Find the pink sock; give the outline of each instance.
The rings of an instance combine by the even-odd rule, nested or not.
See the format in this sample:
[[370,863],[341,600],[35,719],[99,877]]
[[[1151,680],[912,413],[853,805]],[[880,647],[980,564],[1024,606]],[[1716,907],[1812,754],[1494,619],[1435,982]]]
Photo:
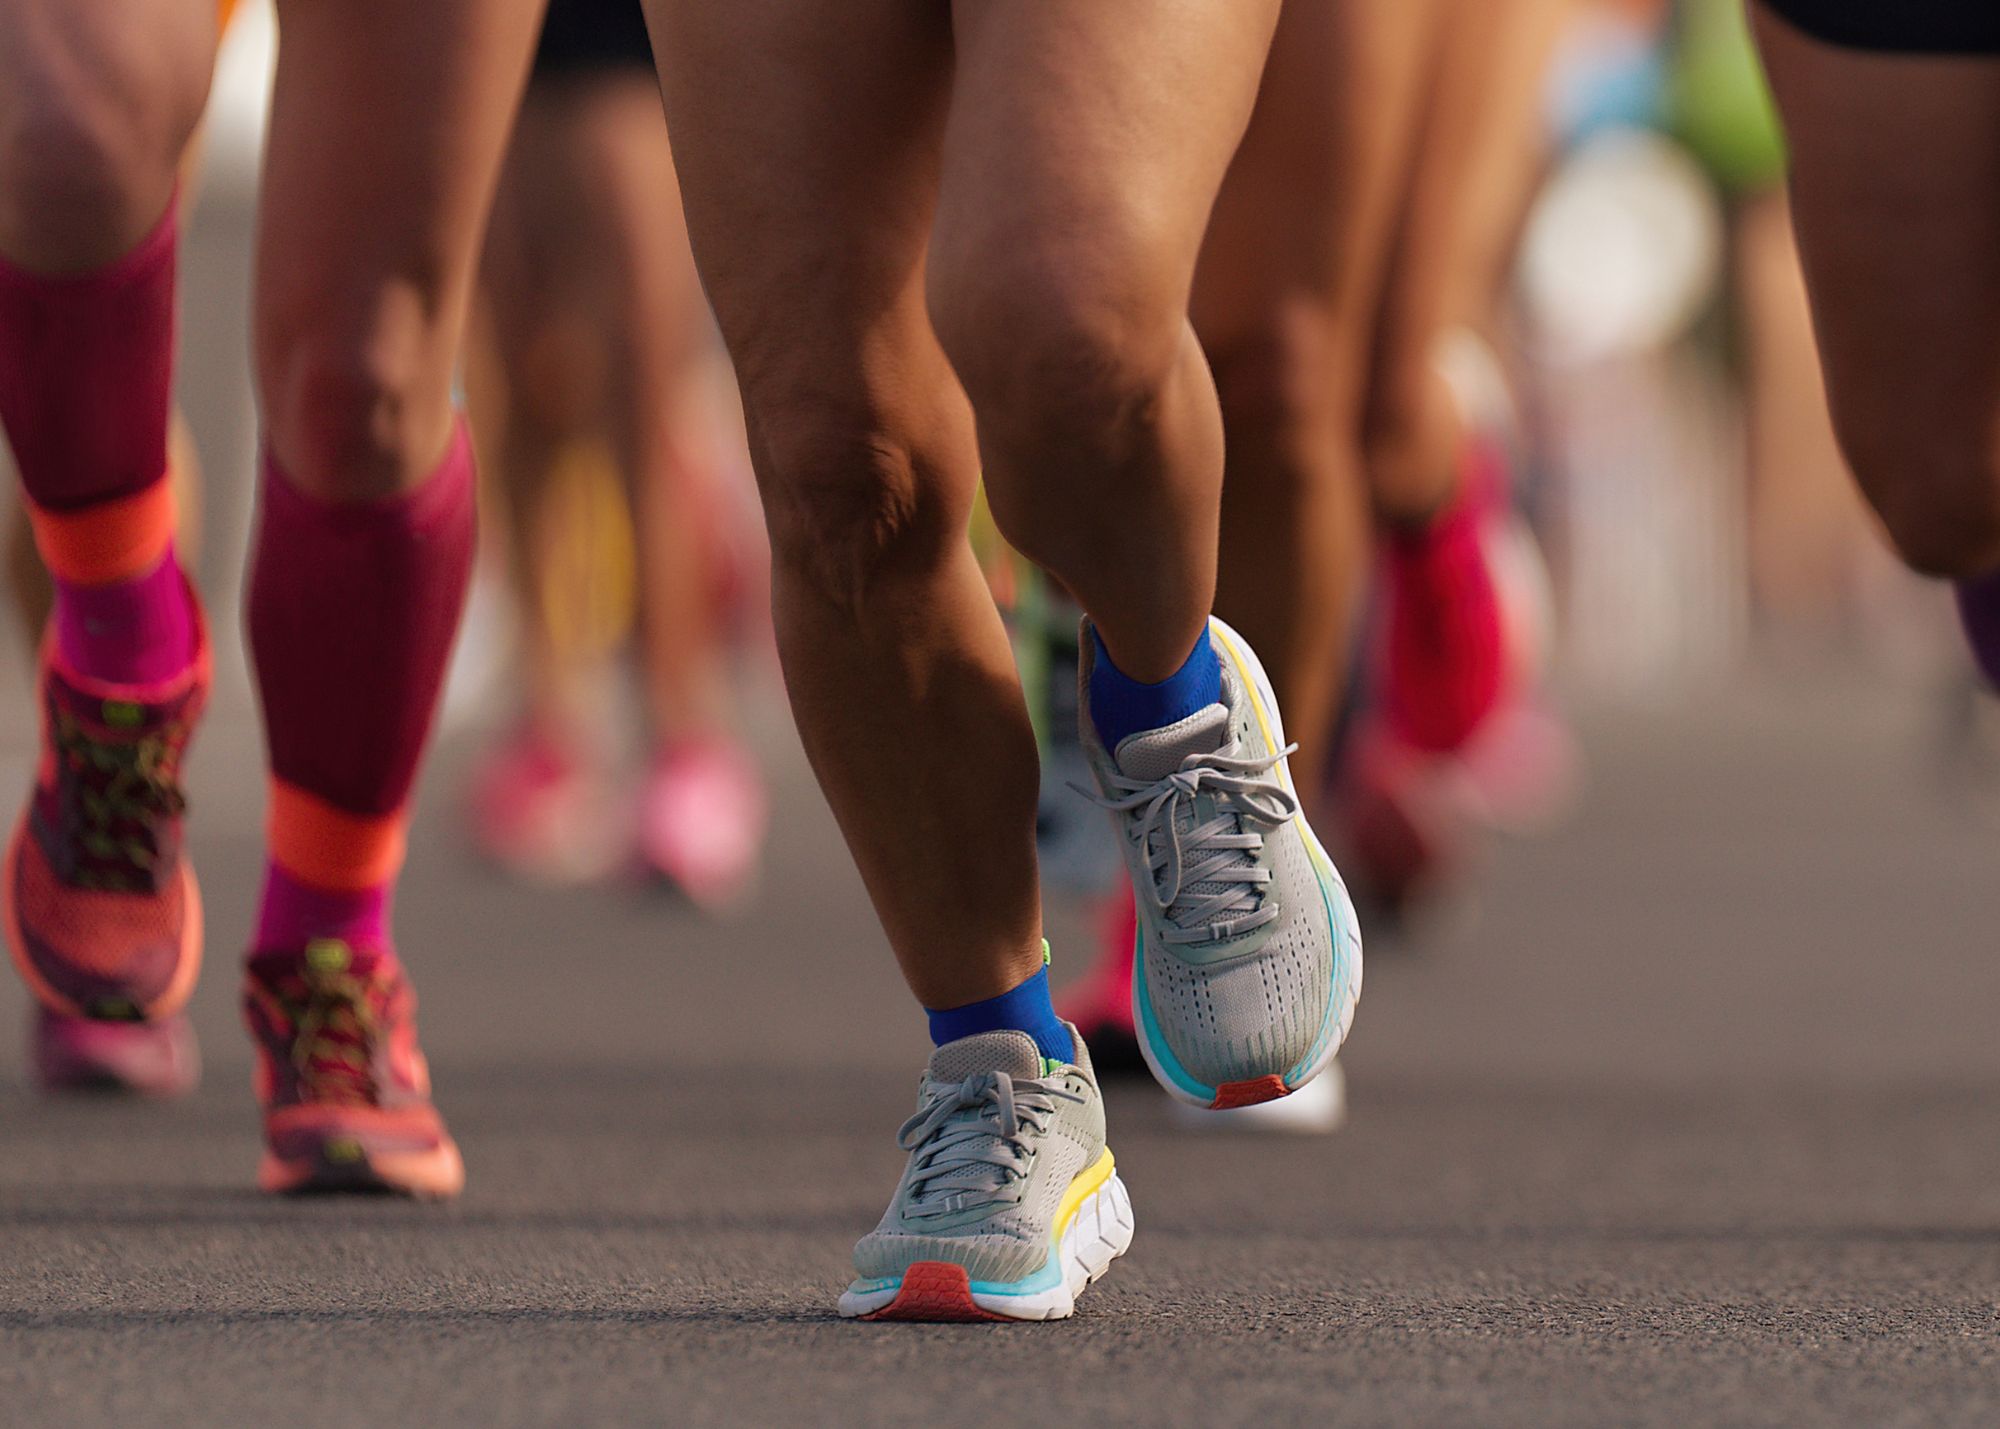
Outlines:
[[113,684],[144,685],[160,683],[182,673],[195,658],[198,640],[195,610],[172,547],[147,575],[107,585],[83,585],[57,579],[54,615],[57,648],[65,667],[86,678]]
[[294,955],[316,938],[334,938],[358,947],[388,948],[390,941],[390,909],[393,885],[385,884],[369,889],[350,892],[323,890],[301,882],[273,863],[267,866],[251,957],[267,954]]

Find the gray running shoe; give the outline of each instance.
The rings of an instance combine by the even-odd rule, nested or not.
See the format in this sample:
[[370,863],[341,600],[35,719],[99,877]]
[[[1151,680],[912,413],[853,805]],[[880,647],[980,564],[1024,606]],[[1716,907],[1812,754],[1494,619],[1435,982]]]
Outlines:
[[1268,678],[1248,644],[1222,621],[1210,618],[1210,637],[1221,664],[1222,700],[1170,726],[1132,735],[1108,752],[1097,735],[1087,702],[1095,645],[1087,629],[1083,640],[1081,737],[1099,790],[1093,800],[1112,812],[1134,887],[1140,945],[1134,974],[1134,1018],[1142,1052],[1155,1077],[1179,1101],[1219,1109],[1253,1105],[1289,1095],[1330,1065],[1348,1030],[1362,981],[1362,945],[1355,911],[1337,870],[1299,812],[1280,715]]
[[1080,1036],[1073,1066],[1047,1061],[1025,1032],[1000,1031],[963,1038],[936,1049],[920,1085],[918,1111],[900,1129],[898,1141],[911,1157],[883,1220],[854,1249],[857,1278],[839,1300],[840,1315],[875,1320],[934,1321],[1045,1320],[1069,1317],[1076,1296],[1128,1248],[1134,1231],[1129,1201],[1105,1142],[1103,1102]]

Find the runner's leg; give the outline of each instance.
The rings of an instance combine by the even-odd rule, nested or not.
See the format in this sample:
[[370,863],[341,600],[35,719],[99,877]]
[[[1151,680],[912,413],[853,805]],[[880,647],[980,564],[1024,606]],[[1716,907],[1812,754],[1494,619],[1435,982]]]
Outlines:
[[1215,368],[1228,437],[1228,474],[1223,490],[1218,611],[1257,646],[1295,730],[1309,735],[1292,768],[1309,801],[1326,787],[1328,754],[1371,559],[1372,537],[1359,434],[1372,337],[1423,90],[1421,84],[1437,7],[1431,0],[1291,0],[1280,20],[1256,110],[1225,182],[1205,242],[1194,295],[1194,321]]
[[773,611],[787,686],[802,738],[912,990],[927,1008],[955,1008],[1010,992],[1042,967],[1034,839],[1037,769],[1033,737],[1006,635],[965,533],[978,467],[970,412],[925,316],[924,257],[936,194],[953,47],[948,15],[904,0],[653,0],[649,7],[694,252],[736,368],[773,549]]
[[216,33],[209,0],[79,4],[53,0],[0,0],[0,423],[14,452],[37,550],[54,583],[53,618],[41,654],[42,770],[7,858],[7,942],[37,998],[36,1070],[46,1086],[113,1085],[164,1093],[187,1089],[196,1074],[191,1042],[177,1010],[192,991],[203,947],[198,893],[182,847],[178,765],[207,690],[198,609],[173,552],[174,505],[166,478],[178,232],[172,202],[180,163],[206,97]]
[[1391,524],[1420,522],[1450,501],[1464,468],[1465,421],[1438,365],[1440,339],[1455,326],[1490,331],[1517,235],[1544,154],[1542,105],[1548,58],[1578,0],[1510,0],[1503,4],[1450,8],[1432,28],[1428,95],[1383,287],[1364,425],[1368,477],[1378,513]]
[[1010,542],[1062,580],[1092,617],[1119,670],[1136,682],[1161,682],[1181,668],[1204,631],[1213,600],[1223,453],[1221,414],[1207,363],[1186,317],[1197,254],[1223,174],[1247,123],[1278,12],[1275,0],[1246,0],[1220,7],[1147,0],[1107,0],[1067,7],[965,0],[954,6],[958,71],[929,285],[936,328],[977,409],[984,470],[994,517]]
[[1793,210],[1834,422],[1844,454],[1899,554],[1914,570],[1959,581],[1960,606],[1976,653],[1989,676],[2000,676],[2000,293],[2000,55],[1940,57],[1866,52],[1814,40],[1768,11],[1758,12],[1757,37],[1789,133]]
[[[337,976],[405,1050],[388,1065],[419,1102],[426,1087],[388,924],[388,899],[401,863],[407,806],[462,605],[473,549],[471,450],[451,403],[454,366],[472,290],[474,260],[535,33],[538,7],[511,0],[286,0],[260,225],[254,337],[269,443],[247,617],[272,757],[271,862],[253,943],[249,1005],[271,1075],[274,1109],[263,1184],[275,1190],[355,1174],[405,1190],[448,1195],[460,1179],[455,1151],[425,1105],[424,1125],[365,1129],[317,1116],[312,1062],[296,1077],[287,1000],[296,982]],[[293,1133],[279,1123],[302,1107],[310,1123]]]
[[1074,8],[967,0],[955,9],[958,71],[929,283],[931,313],[976,411],[992,514],[1009,541],[1060,579],[1091,618],[1083,660],[1083,744],[1103,805],[1114,812],[1140,908],[1140,1049],[1170,1092],[1203,1106],[1246,1105],[1291,1094],[1323,1072],[1344,1035],[1361,977],[1358,933],[1341,881],[1299,814],[1280,709],[1252,648],[1212,615],[1224,452],[1221,414],[1210,372],[1187,316],[1195,268],[1218,188],[1249,118],[1278,14],[1276,4],[1197,5],[1174,0],[1108,0]]

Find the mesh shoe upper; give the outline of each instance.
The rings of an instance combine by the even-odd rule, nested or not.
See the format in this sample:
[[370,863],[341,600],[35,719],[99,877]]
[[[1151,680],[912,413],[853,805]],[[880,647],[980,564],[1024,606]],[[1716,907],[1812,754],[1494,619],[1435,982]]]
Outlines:
[[[1103,804],[1112,809],[1136,892],[1145,984],[1160,1033],[1181,1068],[1210,1087],[1287,1073],[1312,1054],[1324,1030],[1334,990],[1335,931],[1294,798],[1277,773],[1282,750],[1272,745],[1231,658],[1221,660],[1223,700],[1174,725],[1129,737],[1112,754],[1097,739],[1086,708],[1081,727]],[[1088,701],[1088,662],[1082,676]]]
[[95,684],[63,671],[45,653],[41,685],[44,713],[42,761],[37,783],[15,840],[9,870],[10,936],[24,970],[43,998],[67,1013],[113,1019],[164,1015],[185,998],[199,954],[199,912],[183,855],[180,765],[207,694],[206,659],[166,686],[145,689]]
[[1046,1066],[1035,1043],[1025,1033],[1004,1031],[966,1037],[937,1049],[920,1083],[918,1108],[898,1136],[911,1156],[882,1222],[854,1248],[855,1267],[863,1278],[894,1277],[919,1261],[941,1261],[963,1265],[972,1281],[1013,1282],[1037,1272],[1048,1258],[1057,1209],[1074,1179],[1100,1159],[1105,1147],[1103,1104],[1081,1037],[1076,1039],[1075,1064]]
[[415,996],[394,956],[386,951],[322,938],[295,956],[258,955],[246,970],[243,999],[245,1019],[259,1054],[257,1092],[266,1110],[267,1133],[274,1150],[285,1155],[288,1135],[307,1141],[332,1129],[350,1131],[363,1127],[417,1150],[438,1144],[443,1126],[429,1099],[429,1073],[416,1041]]

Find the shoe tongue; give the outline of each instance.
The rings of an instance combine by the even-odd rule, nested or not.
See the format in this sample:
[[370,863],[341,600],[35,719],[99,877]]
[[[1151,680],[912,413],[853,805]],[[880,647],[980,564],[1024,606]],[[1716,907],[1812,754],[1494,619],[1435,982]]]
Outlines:
[[1042,1075],[1042,1059],[1038,1044],[1025,1032],[1007,1030],[976,1034],[947,1043],[934,1051],[929,1067],[929,1078],[942,1083],[956,1084],[977,1073],[989,1071],[1003,1071],[1016,1080],[1036,1080]]
[[1120,772],[1130,778],[1148,782],[1158,781],[1178,770],[1190,754],[1212,754],[1221,751],[1227,743],[1230,721],[1228,707],[1218,702],[1197,711],[1174,724],[1129,736],[1118,744],[1113,756]]
[[329,975],[349,974],[365,978],[382,969],[397,966],[396,952],[386,945],[330,938],[314,938],[303,944],[259,949],[251,954],[249,960],[251,967],[273,975],[294,970]]

